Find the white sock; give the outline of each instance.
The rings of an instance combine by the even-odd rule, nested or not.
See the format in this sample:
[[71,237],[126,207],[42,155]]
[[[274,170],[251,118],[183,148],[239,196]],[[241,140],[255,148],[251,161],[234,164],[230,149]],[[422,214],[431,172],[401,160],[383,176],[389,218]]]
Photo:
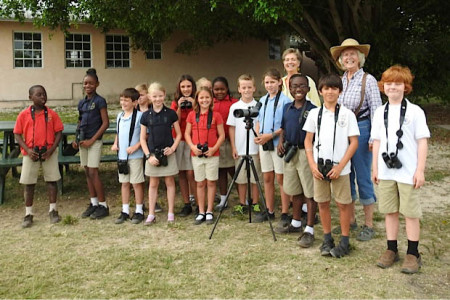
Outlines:
[[302,227],[300,226],[302,225],[301,221],[293,219],[291,221],[291,225],[296,228]]
[[94,206],[98,206],[99,204],[98,198],[96,197],[92,197],[91,200],[91,204]]
[[26,206],[26,215],[33,215],[33,207],[31,206]]
[[143,204],[136,204],[136,211],[134,212],[139,213],[143,214]]
[[306,232],[307,232],[313,235],[314,235],[314,228],[310,226],[306,226],[305,230],[303,231]]
[[189,196],[190,200],[191,199],[195,198],[195,195],[191,194]]
[[212,220],[213,218],[213,214],[212,213],[208,213],[208,211],[206,215],[206,220]]
[[53,210],[57,211],[56,210],[56,203],[50,203],[49,212],[51,212]]
[[129,204],[122,204],[122,212],[123,212],[127,214],[129,214]]
[[306,213],[307,213],[307,205],[305,202],[302,206],[302,211]]
[[225,203],[226,199],[226,195],[220,195],[220,200],[221,198],[219,205],[223,206]]
[[104,206],[106,209],[107,207],[106,201],[104,202],[100,202],[97,204]]

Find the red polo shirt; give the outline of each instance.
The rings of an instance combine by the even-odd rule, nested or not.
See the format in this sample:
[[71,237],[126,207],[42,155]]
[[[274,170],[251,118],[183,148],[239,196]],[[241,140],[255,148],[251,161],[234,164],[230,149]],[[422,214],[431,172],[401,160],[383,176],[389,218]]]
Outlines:
[[216,112],[220,113],[224,122],[225,138],[229,140],[229,129],[228,131],[229,126],[227,125],[226,125],[229,112],[231,105],[238,101],[238,100],[234,98],[230,98],[229,94],[222,100],[218,100],[214,97],[214,107],[213,111]]
[[[191,111],[187,118],[187,123],[190,123],[192,127],[191,134],[192,141],[194,145],[208,143],[208,147],[213,147],[217,142],[218,138],[217,125],[224,123],[222,118],[220,114],[216,112],[213,112],[211,127],[208,131],[207,127],[207,123],[208,113],[200,114],[198,124],[196,121],[196,115],[195,111]],[[219,150],[213,155],[215,156],[219,156]],[[192,150],[190,155],[195,156]]]
[[[190,112],[194,110],[192,108],[190,109],[181,109],[181,113],[180,115],[179,122],[180,128],[182,135],[181,141],[183,141],[185,140],[184,135],[186,127],[186,120]],[[177,101],[175,100],[173,100],[170,108],[176,112],[177,112],[178,106]],[[176,135],[175,130],[172,130],[172,134],[173,138],[176,138]]]

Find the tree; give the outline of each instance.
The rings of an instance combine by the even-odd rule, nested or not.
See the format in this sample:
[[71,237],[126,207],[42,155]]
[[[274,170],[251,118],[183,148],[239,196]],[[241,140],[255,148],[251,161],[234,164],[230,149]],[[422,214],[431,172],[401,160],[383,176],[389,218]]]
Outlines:
[[450,40],[450,22],[446,14],[450,7],[450,2],[443,0],[264,0],[173,0],[159,1],[137,0],[24,0],[20,1],[4,0],[0,2],[0,17],[12,17],[23,21],[28,11],[36,26],[45,26],[66,31],[73,25],[82,22],[90,23],[106,32],[114,27],[126,30],[132,38],[135,47],[146,50],[151,42],[155,40],[165,41],[174,31],[186,32],[186,39],[178,46],[177,51],[190,53],[202,47],[206,47],[220,41],[235,40],[244,40],[249,37],[265,38],[287,34],[296,34],[306,40],[309,52],[322,72],[339,71],[330,55],[329,50],[330,46],[339,45],[346,37],[352,37],[363,43],[369,43],[372,47],[365,69],[379,78],[380,73],[395,62],[409,66],[416,75],[415,86],[415,95],[430,96],[448,96],[450,89],[446,83],[450,70],[448,55],[450,52],[447,46]]

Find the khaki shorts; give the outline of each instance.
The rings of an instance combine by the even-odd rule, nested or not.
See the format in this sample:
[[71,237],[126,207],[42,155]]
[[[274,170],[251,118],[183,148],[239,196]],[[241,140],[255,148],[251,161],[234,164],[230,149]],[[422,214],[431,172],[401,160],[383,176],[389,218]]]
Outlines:
[[119,172],[119,182],[122,183],[129,183],[134,184],[141,183],[145,181],[143,169],[144,169],[143,165],[143,161],[142,157],[137,159],[132,159],[128,160],[129,172],[129,174],[120,174]]
[[218,180],[219,174],[219,156],[207,157],[209,158],[193,156],[192,161],[194,172],[194,177],[196,182],[201,182],[206,179],[209,181],[214,181]]
[[42,162],[38,161],[34,161],[27,155],[23,156],[22,164],[21,175],[19,182],[26,185],[36,184],[38,178],[40,166],[42,166],[44,177],[44,182],[54,182],[60,180],[61,176],[59,171],[58,160],[58,147],[50,157],[50,158]]
[[220,146],[219,151],[219,168],[230,168],[235,166],[235,162],[232,155],[232,149],[230,141],[227,139],[225,139],[224,143]]
[[283,159],[279,157],[276,150],[272,151],[263,151],[262,145],[260,145],[259,148],[259,152],[261,163],[261,168],[263,173],[275,171],[276,174],[283,174]]
[[[246,184],[247,182],[247,175],[246,162],[244,162],[239,173],[237,178],[235,182],[238,184]],[[256,153],[255,155],[251,155],[252,158],[254,163],[259,181],[261,181],[262,176],[259,156]],[[249,166],[250,168],[250,179],[251,183],[256,183],[251,166]],[[238,156],[240,157],[236,160],[235,161],[235,165],[236,171],[239,164],[244,157],[245,156]]]
[[304,194],[306,198],[312,198],[314,195],[314,190],[313,177],[306,157],[306,153],[304,149],[298,149],[296,153],[292,158],[288,164],[283,160],[284,175],[283,178],[283,189],[286,194],[291,195],[297,195]]
[[352,203],[349,174],[338,177],[340,178],[333,180],[330,182],[326,180],[319,180],[313,177],[314,183],[314,200],[319,203],[331,201],[331,191],[334,195],[335,201],[341,204],[348,204]]
[[179,171],[182,171],[193,170],[191,155],[191,151],[189,145],[184,141],[180,141],[175,153],[176,153],[176,160]]
[[101,140],[96,140],[89,148],[79,147],[80,157],[80,163],[82,167],[86,166],[90,168],[99,168],[101,156],[103,141]]
[[167,157],[168,161],[168,165],[166,166],[154,166],[150,164],[148,160],[146,161],[145,168],[145,174],[146,176],[155,177],[161,177],[174,176],[178,174],[179,173],[176,161],[175,154],[172,154]]
[[409,184],[400,183],[393,180],[381,180],[378,186],[379,204],[379,211],[386,214],[399,212],[409,218],[422,218],[422,212],[420,202],[418,189],[414,189],[414,186]]

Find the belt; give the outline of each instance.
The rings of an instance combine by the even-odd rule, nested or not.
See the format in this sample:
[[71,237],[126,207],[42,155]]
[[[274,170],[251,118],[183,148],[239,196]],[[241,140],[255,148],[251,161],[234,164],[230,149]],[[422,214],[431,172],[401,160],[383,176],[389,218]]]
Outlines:
[[369,116],[365,116],[363,117],[357,118],[357,122],[363,121],[369,119]]

